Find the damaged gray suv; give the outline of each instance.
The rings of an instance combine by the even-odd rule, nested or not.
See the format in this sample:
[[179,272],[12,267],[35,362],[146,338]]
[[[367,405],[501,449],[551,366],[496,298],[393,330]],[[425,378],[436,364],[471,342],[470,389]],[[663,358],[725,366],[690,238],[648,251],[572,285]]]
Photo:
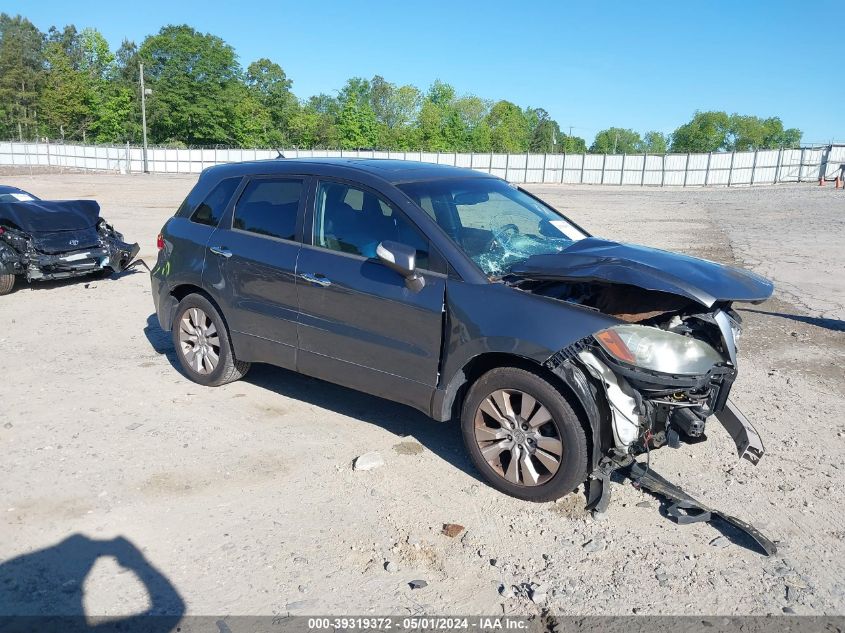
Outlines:
[[715,417],[733,435],[739,454],[756,463],[763,451],[759,436],[727,398],[737,373],[737,342],[741,320],[732,309],[733,302],[762,302],[772,294],[772,283],[750,272],[691,257],[597,238],[527,191],[483,173],[445,166],[389,160],[283,159],[209,167],[159,237],[159,256],[150,278],[159,322],[171,334],[184,373],[201,385],[218,386],[243,377],[253,362],[270,363],[408,405],[439,421],[460,420],[466,448],[477,469],[492,486],[508,494],[532,501],[553,500],[588,480],[591,504],[604,499],[610,471],[634,457],[661,446],[705,440],[706,425]]

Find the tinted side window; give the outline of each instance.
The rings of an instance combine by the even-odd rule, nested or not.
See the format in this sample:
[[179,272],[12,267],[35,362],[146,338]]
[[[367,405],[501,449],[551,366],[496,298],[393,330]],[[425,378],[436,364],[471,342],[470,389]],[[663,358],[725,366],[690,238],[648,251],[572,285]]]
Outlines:
[[241,179],[239,178],[230,178],[223,180],[213,188],[206,198],[196,209],[191,217],[191,221],[198,223],[216,227],[222,215]]
[[302,180],[280,179],[257,179],[248,184],[238,202],[234,213],[233,228],[284,239],[294,240],[299,204],[303,189]]
[[317,194],[314,242],[318,246],[371,258],[376,256],[376,248],[381,241],[388,240],[399,242],[417,248],[416,265],[421,268],[429,268],[429,243],[416,228],[398,211],[378,196],[368,191],[333,182],[320,182]]

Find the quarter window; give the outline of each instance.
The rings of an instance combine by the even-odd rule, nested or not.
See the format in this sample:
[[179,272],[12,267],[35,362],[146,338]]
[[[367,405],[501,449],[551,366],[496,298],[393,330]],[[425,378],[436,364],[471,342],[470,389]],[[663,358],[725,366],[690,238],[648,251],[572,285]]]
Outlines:
[[295,240],[297,215],[303,188],[302,180],[278,179],[255,179],[247,185],[235,208],[233,223],[233,228],[268,236],[290,240]]
[[376,256],[376,249],[379,243],[386,240],[402,243],[417,249],[416,265],[421,268],[429,268],[429,243],[402,214],[379,196],[369,191],[333,182],[320,182],[317,194],[314,233],[314,244],[325,248],[372,258]]
[[190,219],[197,223],[216,227],[219,223],[220,219],[241,179],[239,178],[230,178],[223,180],[214,187],[203,202],[196,209]]

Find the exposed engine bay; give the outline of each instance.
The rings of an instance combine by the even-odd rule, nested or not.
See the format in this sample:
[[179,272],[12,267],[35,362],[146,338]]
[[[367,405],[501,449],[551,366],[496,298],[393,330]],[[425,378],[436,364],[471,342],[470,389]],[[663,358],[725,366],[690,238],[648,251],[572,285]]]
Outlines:
[[734,301],[758,303],[767,299],[774,289],[768,280],[746,271],[695,258],[591,237],[578,241],[560,253],[532,256],[512,268],[501,280],[514,288],[615,317],[620,323],[574,342],[548,359],[545,365],[557,373],[572,374],[564,365],[570,364],[590,382],[596,398],[607,410],[594,413],[607,422],[595,430],[603,436],[601,458],[639,455],[663,446],[678,447],[681,442],[694,443],[705,440],[707,420],[714,415],[725,426],[737,444],[738,454],[756,464],[764,451],[758,435],[727,399],[737,374],[737,346],[741,331],[741,317],[731,308]]
[[[677,447],[680,442],[694,443],[706,439],[704,431],[707,418],[724,409],[735,375],[736,342],[740,334],[741,317],[727,306],[703,313],[700,305],[678,296],[622,285],[583,283],[517,281],[515,287],[593,309],[618,318],[628,324],[596,334],[571,346],[550,361],[553,365],[564,357],[576,359],[600,385],[611,409],[614,446],[618,451],[635,455],[666,445]],[[687,341],[661,335],[648,329],[686,337]],[[678,362],[677,354],[686,355],[686,362]],[[697,355],[696,361],[691,363],[690,355]],[[694,340],[704,345],[690,345]]]
[[[515,288],[618,318],[620,323],[573,343],[546,360],[546,366],[570,384],[590,391],[598,406],[591,416],[594,436],[593,472],[588,483],[588,507],[600,512],[608,507],[611,472],[626,472],[633,482],[673,502],[668,512],[679,524],[718,517],[750,535],[767,555],[776,550],[773,544],[747,524],[706,507],[653,472],[649,476],[650,451],[665,446],[676,448],[682,443],[693,444],[706,440],[707,424],[715,417],[727,430],[736,444],[738,455],[756,465],[765,451],[756,431],[728,398],[737,373],[737,347],[741,332],[741,320],[728,298],[719,297],[715,287],[709,292],[689,285],[682,293],[659,290],[653,286],[671,287],[672,278],[661,270],[655,275],[643,268],[643,286],[600,279],[583,264],[578,274],[570,276],[559,257],[557,270],[520,270],[502,280]],[[751,285],[756,279],[748,278],[749,293],[739,300],[759,302],[771,295],[771,284],[761,282],[756,292]],[[645,453],[645,467],[635,459]],[[702,260],[702,266],[719,266]],[[716,275],[705,279],[718,282]]]

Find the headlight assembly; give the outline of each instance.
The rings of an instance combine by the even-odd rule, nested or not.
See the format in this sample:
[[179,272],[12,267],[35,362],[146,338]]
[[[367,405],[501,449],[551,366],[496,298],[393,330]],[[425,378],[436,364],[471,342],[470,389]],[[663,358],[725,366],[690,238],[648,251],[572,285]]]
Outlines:
[[715,365],[724,361],[721,355],[712,347],[706,343],[694,338],[646,326],[630,324],[615,326],[595,334],[595,338],[606,352],[619,361],[645,369],[668,374],[698,375],[705,374]]

